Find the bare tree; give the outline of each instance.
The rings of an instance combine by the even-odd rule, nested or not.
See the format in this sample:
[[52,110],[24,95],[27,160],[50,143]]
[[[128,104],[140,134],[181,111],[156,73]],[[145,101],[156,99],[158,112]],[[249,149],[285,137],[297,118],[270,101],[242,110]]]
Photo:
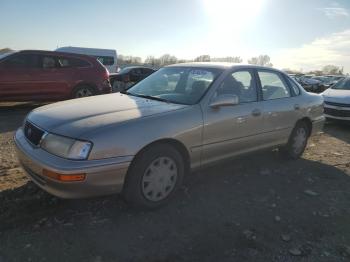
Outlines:
[[193,60],[196,62],[209,62],[211,61],[210,56],[211,55],[202,55],[197,57]]
[[323,74],[339,75],[343,75],[343,67],[341,67],[333,65],[326,65],[328,66],[324,66],[322,69]]
[[270,61],[270,57],[267,55],[261,55],[257,57],[253,57],[247,61],[249,62],[247,63],[251,64],[265,66],[269,67],[273,67],[273,65]]
[[216,62],[224,62],[237,63],[241,63],[243,61],[241,57],[239,56],[230,56],[226,57],[222,57],[216,58],[212,58],[211,61]]
[[160,66],[168,65],[173,64],[177,62],[177,58],[176,57],[169,54],[165,54],[163,55],[159,58]]
[[13,50],[9,48],[4,48],[0,49],[0,54],[4,54],[10,52],[14,51]]

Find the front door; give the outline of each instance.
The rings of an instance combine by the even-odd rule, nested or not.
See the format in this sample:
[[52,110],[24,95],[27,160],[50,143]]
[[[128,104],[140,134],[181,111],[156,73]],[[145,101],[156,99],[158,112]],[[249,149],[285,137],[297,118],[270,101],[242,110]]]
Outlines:
[[239,104],[234,106],[229,106],[213,108],[208,105],[203,109],[204,126],[203,131],[202,164],[206,164],[211,162],[229,157],[239,153],[250,151],[261,146],[260,135],[263,131],[263,119],[262,114],[263,110],[263,106],[259,100],[257,84],[253,71],[247,69],[243,69],[238,71],[234,71],[225,78],[214,93],[213,98],[220,95],[231,94],[236,95],[239,99]]
[[9,57],[0,63],[0,96],[3,101],[9,100],[18,101],[25,101],[34,100],[38,97],[35,95],[39,93],[39,88],[37,84],[38,76],[39,71],[40,73],[39,63],[39,59],[37,55],[33,54],[14,54]]

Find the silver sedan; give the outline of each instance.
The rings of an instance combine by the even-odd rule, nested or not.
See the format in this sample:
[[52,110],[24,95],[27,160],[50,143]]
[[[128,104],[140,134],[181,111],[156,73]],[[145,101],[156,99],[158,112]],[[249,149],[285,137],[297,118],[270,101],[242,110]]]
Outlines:
[[163,68],[137,84],[126,92],[85,98],[61,102],[41,107],[31,112],[27,117],[22,127],[17,130],[15,137],[19,158],[25,171],[37,185],[51,194],[64,198],[78,198],[122,192],[128,202],[147,208],[157,207],[168,201],[179,187],[185,174],[214,162],[252,151],[271,148],[279,148],[282,153],[291,158],[297,158],[301,156],[306,146],[309,136],[321,130],[324,122],[322,96],[305,92],[302,87],[284,73],[274,69],[248,65],[242,65],[210,63],[191,63],[174,65]]

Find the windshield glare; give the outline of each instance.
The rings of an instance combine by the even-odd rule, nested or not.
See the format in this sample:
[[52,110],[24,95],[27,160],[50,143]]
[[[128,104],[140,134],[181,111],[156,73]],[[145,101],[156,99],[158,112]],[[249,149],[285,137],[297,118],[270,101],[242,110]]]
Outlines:
[[344,79],[335,84],[332,88],[333,89],[346,90],[350,90],[350,78],[346,78],[348,79]]
[[201,98],[213,82],[223,70],[219,69],[198,68],[192,67],[167,67],[159,70],[134,86],[128,90],[127,94],[156,97],[175,103],[192,105],[193,104],[198,103]]

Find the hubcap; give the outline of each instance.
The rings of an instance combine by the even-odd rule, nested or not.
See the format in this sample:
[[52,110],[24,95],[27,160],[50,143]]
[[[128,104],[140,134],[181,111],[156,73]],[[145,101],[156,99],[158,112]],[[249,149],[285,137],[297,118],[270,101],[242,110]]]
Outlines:
[[301,153],[305,145],[307,138],[306,130],[303,128],[299,128],[298,130],[297,128],[296,135],[294,137],[293,148],[295,153],[297,154]]
[[151,201],[160,201],[164,199],[171,193],[175,186],[177,181],[178,173],[177,166],[174,160],[168,157],[159,157],[152,162],[146,169],[143,175],[142,180],[142,192],[145,198]]
[[77,98],[84,97],[92,96],[92,93],[90,89],[88,88],[82,88],[78,90],[76,94],[76,96]]

